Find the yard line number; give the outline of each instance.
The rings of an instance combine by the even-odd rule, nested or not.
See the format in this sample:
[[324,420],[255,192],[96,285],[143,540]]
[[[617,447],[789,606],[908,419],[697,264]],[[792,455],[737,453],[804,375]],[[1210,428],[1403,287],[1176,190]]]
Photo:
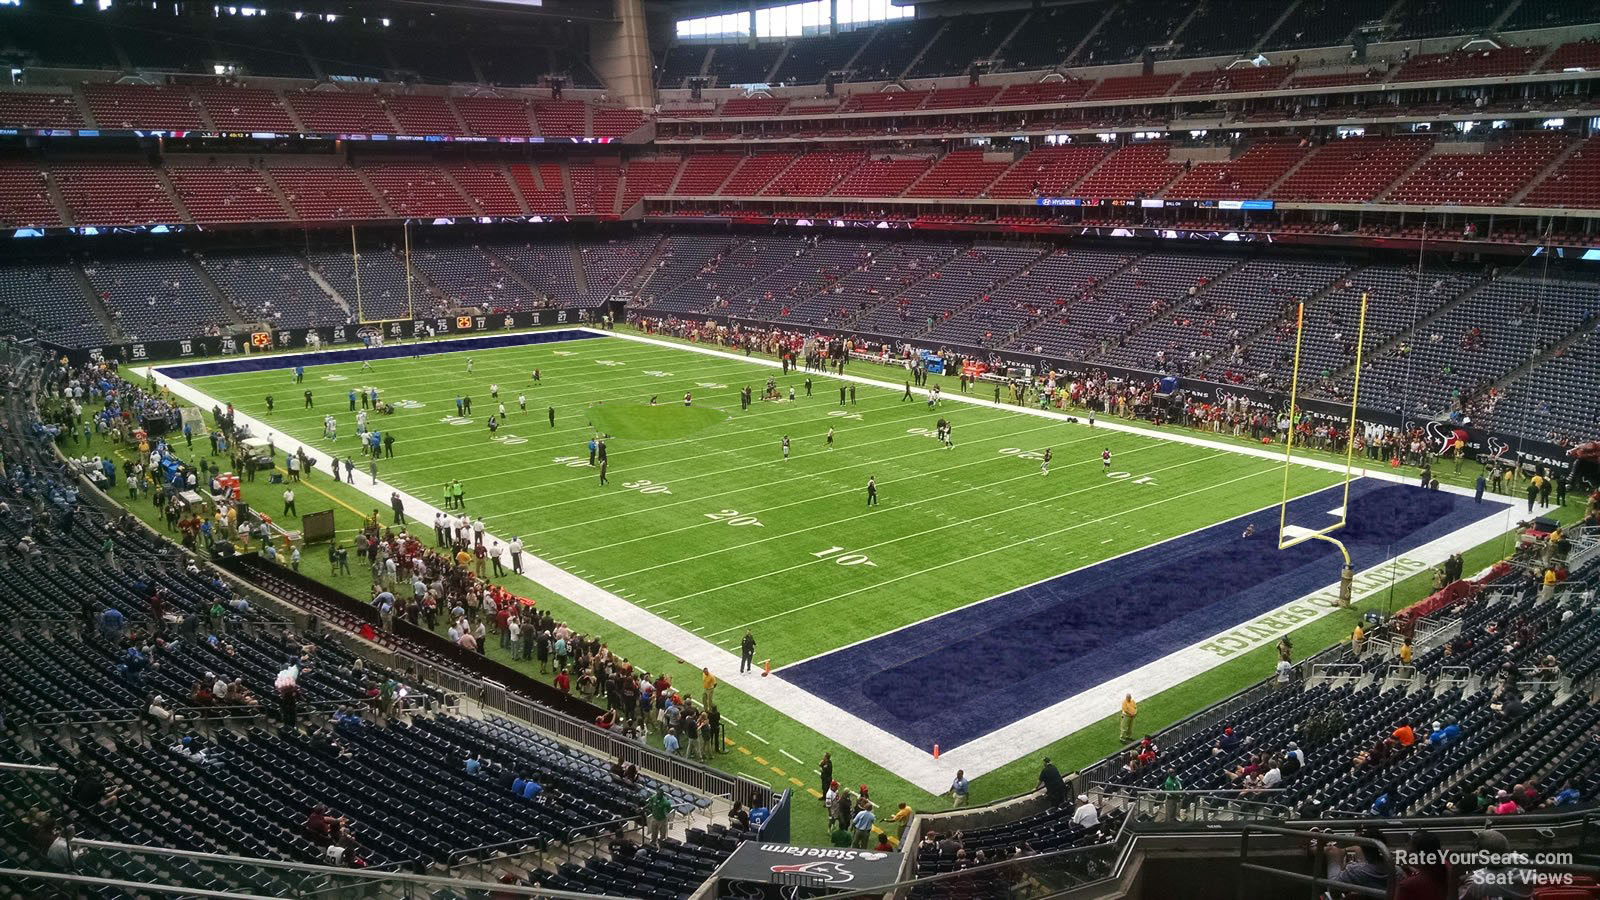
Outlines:
[[747,526],[764,527],[757,517],[744,514],[734,509],[722,509],[717,512],[704,514],[705,518],[715,521],[724,522],[730,526],[739,527]]
[[863,553],[845,552],[846,548],[839,546],[834,546],[811,554],[818,559],[832,559],[836,564],[844,566],[855,566],[862,565],[874,567],[878,565]]

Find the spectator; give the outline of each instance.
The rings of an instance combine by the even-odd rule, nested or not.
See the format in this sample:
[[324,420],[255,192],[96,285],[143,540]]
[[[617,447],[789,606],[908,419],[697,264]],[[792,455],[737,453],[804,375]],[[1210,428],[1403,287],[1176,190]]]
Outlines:
[[1061,775],[1049,757],[1045,757],[1036,788],[1044,792],[1047,806],[1054,808],[1065,802],[1067,796],[1066,787]]
[[1086,794],[1080,794],[1077,798],[1079,804],[1074,813],[1072,822],[1080,828],[1087,829],[1097,827],[1099,823],[1098,810],[1090,801]]
[[646,809],[649,825],[649,838],[652,843],[659,846],[667,837],[668,825],[672,811],[672,804],[665,794],[662,786],[658,785],[655,793],[646,804]]
[[1463,900],[1488,900],[1493,897],[1508,900],[1520,900],[1532,897],[1537,878],[1535,871],[1516,865],[1518,858],[1512,854],[1508,840],[1498,831],[1487,829],[1478,834],[1475,843],[1477,850],[1489,860],[1488,864],[1465,874],[1462,878],[1463,887],[1460,895]]
[[[1390,867],[1380,847],[1364,844],[1343,848],[1330,840],[1324,851],[1328,879],[1346,885],[1371,888],[1387,889]],[[1381,841],[1381,833],[1375,829],[1364,829],[1360,836]]]
[[1417,831],[1410,836],[1409,849],[1413,863],[1404,867],[1394,896],[1396,900],[1445,900],[1449,897],[1450,869],[1437,836],[1429,832]]
[[851,826],[853,835],[852,846],[858,849],[864,849],[868,847],[870,836],[876,817],[870,808],[863,807],[857,810],[851,821]]

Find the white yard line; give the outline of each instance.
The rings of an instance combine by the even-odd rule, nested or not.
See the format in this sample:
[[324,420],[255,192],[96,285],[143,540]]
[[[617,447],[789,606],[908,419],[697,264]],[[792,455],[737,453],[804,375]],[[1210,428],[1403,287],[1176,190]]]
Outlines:
[[[970,778],[986,774],[1110,714],[1124,690],[1145,697],[1208,670],[1224,659],[1205,646],[1225,637],[1224,633],[989,734],[933,758],[926,748],[920,748],[791,684],[778,675],[738,674],[739,655],[524,551],[524,576],[677,657],[708,668],[718,679],[736,685],[740,691],[929,792],[944,791],[956,768],[964,768]],[[1406,556],[1431,566],[1456,549],[1503,532],[1502,510]],[[1281,462],[1281,454],[1116,422],[1099,422],[1096,427]],[[640,336],[583,329],[604,336],[776,368],[778,362],[742,357],[710,348],[680,344]],[[207,409],[218,402],[195,388],[162,373],[155,377],[175,394]],[[1069,414],[1000,404],[949,394],[944,399],[1064,421]],[[439,509],[401,491],[407,516],[429,522]],[[326,464],[332,458],[316,447],[285,436],[279,448],[288,452],[303,448],[312,458]],[[354,488],[383,502],[394,489],[384,482],[354,484]],[[894,392],[900,388],[886,382],[845,374],[841,379]],[[1345,467],[1317,459],[1299,459],[1297,464],[1341,473]],[[268,431],[265,424],[241,413],[238,420],[262,435]],[[1384,470],[1367,476],[1402,483],[1410,480]],[[1386,570],[1387,562],[1362,574]],[[1447,486],[1458,493],[1472,492]]]
[[[1274,450],[1213,440],[1176,430],[1170,431],[1123,421],[1097,419],[1093,428],[1137,434],[1152,438],[1265,459],[1282,463],[1284,455],[1281,448]],[[588,328],[577,328],[599,334],[605,334],[624,340],[675,348],[704,355],[740,359],[771,368],[782,368],[779,362],[762,358],[747,358],[720,349],[692,343],[681,343],[622,332],[601,332]],[[1002,403],[955,393],[942,394],[942,400],[1011,411],[1064,421],[1071,419],[1082,427],[1090,428],[1082,419],[1086,412],[1079,410],[1061,411]],[[1384,469],[1369,471],[1364,468],[1365,459],[1357,459],[1361,467],[1352,468],[1352,474],[1400,483],[1416,483],[1414,479]],[[903,389],[888,381],[855,375],[830,373],[825,377],[866,385],[897,392]],[[1302,456],[1293,459],[1293,464],[1343,473],[1346,466],[1334,462]],[[1441,489],[1471,497],[1473,490],[1441,483]]]
[[[1055,502],[1068,497],[1122,483],[1117,481],[1104,480],[1090,486],[1024,503],[1019,506],[1006,507],[986,514],[955,520],[943,525],[906,534],[887,540],[855,548],[852,552],[860,553],[908,540],[919,540],[929,535],[952,528],[967,528],[976,523],[998,516],[1013,516],[1021,510],[1043,504]],[[811,566],[816,566],[834,562],[831,558],[813,558],[800,563],[679,596],[655,605],[658,607],[768,578]],[[1115,518],[1125,513],[1142,507],[1135,507],[1131,509],[1123,509],[1112,515],[1059,530],[1036,535],[1016,543],[1029,542],[1109,518]],[[1215,454],[1209,457],[1198,457],[1168,466],[1150,470],[1154,472],[1163,472],[1215,458]],[[882,515],[897,509],[912,509],[916,504],[906,504],[885,509],[879,506],[874,512],[861,515]],[[823,603],[835,598],[826,598],[806,605],[789,609],[778,615],[783,615]],[[913,577],[943,566],[935,566],[909,573],[901,578]],[[972,489],[992,490],[997,486],[991,484]],[[713,633],[714,636],[746,626],[741,624],[735,628]],[[797,534],[833,523],[823,523],[819,526],[800,530]],[[1251,475],[1269,474],[1270,470],[1261,470]],[[1175,497],[1164,498],[1161,502],[1188,495],[1180,494]],[[879,585],[901,580],[897,578],[887,582],[878,582]],[[749,623],[764,621],[777,616],[772,616]],[[1208,484],[1207,488],[1217,486]],[[1037,477],[1031,474],[1025,477]]]

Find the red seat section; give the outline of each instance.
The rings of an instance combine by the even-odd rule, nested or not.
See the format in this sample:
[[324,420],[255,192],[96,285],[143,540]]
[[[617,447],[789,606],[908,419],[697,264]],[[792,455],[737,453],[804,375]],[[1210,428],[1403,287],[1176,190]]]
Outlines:
[[165,170],[192,218],[198,223],[232,223],[290,221],[295,217],[277,199],[260,171],[244,166],[170,165]]
[[994,101],[994,105],[1035,105],[1063,103],[1082,99],[1096,83],[1092,81],[1074,80],[1062,80],[1023,84],[1015,84],[1007,86]]
[[24,128],[82,128],[85,123],[75,97],[69,93],[60,94],[35,92],[0,92],[0,125]]
[[373,93],[336,90],[286,91],[285,99],[303,124],[312,133],[351,133],[394,134],[398,130]]
[[1310,152],[1295,139],[1264,139],[1254,142],[1240,157],[1228,162],[1206,162],[1196,164],[1177,181],[1164,195],[1170,198],[1187,199],[1252,199],[1258,197]]
[[207,85],[194,87],[195,94],[218,129],[227,132],[256,132],[293,133],[299,131],[282,99],[272,90],[224,85]]
[[673,192],[677,196],[703,196],[717,193],[729,176],[746,159],[742,155],[731,153],[695,153],[686,158],[683,172]]
[[1541,47],[1509,47],[1418,55],[1411,58],[1390,79],[1395,82],[1493,77],[1525,74],[1548,48]]
[[389,207],[402,216],[437,217],[457,217],[474,215],[474,211],[466,199],[450,180],[436,166],[386,163],[366,166],[360,169],[378,190]]
[[505,171],[497,164],[466,163],[444,166],[447,172],[487,216],[511,216],[522,215],[523,211],[507,180]]
[[929,169],[932,160],[918,157],[895,157],[887,155],[871,159],[846,176],[833,191],[833,197],[873,197],[877,198],[901,196],[913,183]]
[[1569,156],[1521,201],[1521,205],[1558,208],[1600,208],[1600,135],[1588,139]]
[[627,136],[645,124],[645,115],[638,110],[626,109],[596,109],[593,114],[593,135],[600,137],[609,137],[618,138]]
[[53,226],[62,224],[61,216],[49,194],[45,175],[36,166],[6,162],[0,164],[0,227],[4,228]]
[[1002,89],[997,86],[973,86],[934,91],[923,104],[922,109],[951,109],[989,106]]
[[201,115],[199,101],[183,88],[128,84],[90,83],[83,88],[91,113],[100,129],[205,130],[207,126]]
[[1033,196],[1063,196],[1114,148],[1108,145],[1091,143],[1038,148],[1032,151],[1014,164],[990,189],[990,196],[997,198],[1019,198]]
[[1091,100],[1154,98],[1164,96],[1176,86],[1182,76],[1175,74],[1145,75],[1107,78],[1098,83],[1085,99]]
[[1313,75],[1298,75],[1291,78],[1288,87],[1292,89],[1313,89],[1367,83],[1377,84],[1383,81],[1383,74],[1370,69],[1360,70],[1362,71]]
[[731,98],[722,105],[720,114],[724,116],[773,116],[782,114],[790,101],[786,98],[758,97]]
[[1402,181],[1390,194],[1389,200],[1424,205],[1448,204],[1480,206],[1501,205],[1521,190],[1565,150],[1568,140],[1564,135],[1550,133],[1521,135],[1499,147],[1480,153],[1450,153],[1443,147]]
[[918,91],[898,91],[894,92],[864,93],[850,95],[839,109],[840,112],[890,112],[917,109],[929,96],[928,92]]
[[803,154],[795,163],[770,183],[761,193],[770,196],[816,197],[825,195],[846,175],[857,168],[865,162],[865,155],[859,152],[817,152]]
[[387,215],[352,169],[340,166],[309,167],[277,166],[268,167],[268,174],[279,186],[300,218],[316,220],[353,220],[382,218]]
[[1184,77],[1172,91],[1173,96],[1265,91],[1277,89],[1294,70],[1290,66],[1264,66],[1260,67],[1242,67],[1216,71],[1194,72]]
[[152,168],[146,165],[114,162],[58,164],[50,168],[53,176],[78,225],[174,224],[183,221]]
[[985,194],[989,186],[1009,168],[1012,161],[1003,154],[995,154],[993,159],[982,150],[956,150],[945,155],[920,179],[910,189],[909,196],[936,198],[976,198]]
[[1302,166],[1271,194],[1275,199],[1287,201],[1365,202],[1374,199],[1431,149],[1432,137],[1354,137],[1331,142],[1317,149]]
[[734,196],[746,196],[759,194],[770,181],[796,158],[798,154],[783,152],[766,152],[744,157],[735,170],[728,176],[719,193]]
[[557,163],[541,163],[534,165],[518,163],[510,167],[513,178],[524,198],[531,213],[537,215],[559,215],[569,212],[563,185],[561,165]]
[[646,195],[666,195],[683,162],[676,156],[656,158],[638,158],[629,161],[624,174],[624,189],[618,212],[626,212],[633,204]]
[[1581,69],[1591,71],[1600,69],[1600,40],[1588,39],[1560,45],[1539,69],[1544,72],[1559,72],[1569,69]]
[[585,104],[575,101],[553,101],[534,105],[533,114],[542,135],[548,138],[558,138],[583,136],[587,134],[586,118],[588,113]]
[[616,211],[617,189],[620,178],[620,162],[614,159],[569,163],[569,175],[573,200],[573,212],[581,214],[615,215]]
[[482,136],[531,136],[534,132],[534,127],[530,120],[528,104],[521,100],[496,97],[456,97],[452,101],[471,133]]
[[1124,146],[1108,159],[1076,189],[1075,194],[1085,197],[1131,198],[1137,195],[1153,196],[1183,170],[1181,164],[1169,162],[1169,144],[1163,140]]
[[460,135],[464,133],[445,97],[433,95],[396,95],[384,97],[384,103],[392,116],[398,122],[402,135]]

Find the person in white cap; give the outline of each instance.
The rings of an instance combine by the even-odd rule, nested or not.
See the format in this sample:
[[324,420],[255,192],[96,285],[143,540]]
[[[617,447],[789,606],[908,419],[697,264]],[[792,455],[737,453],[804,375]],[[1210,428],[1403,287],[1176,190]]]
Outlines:
[[1072,820],[1073,824],[1081,828],[1088,829],[1098,826],[1099,822],[1098,812],[1095,806],[1089,801],[1089,797],[1085,794],[1078,794],[1077,799],[1079,805],[1075,810]]

